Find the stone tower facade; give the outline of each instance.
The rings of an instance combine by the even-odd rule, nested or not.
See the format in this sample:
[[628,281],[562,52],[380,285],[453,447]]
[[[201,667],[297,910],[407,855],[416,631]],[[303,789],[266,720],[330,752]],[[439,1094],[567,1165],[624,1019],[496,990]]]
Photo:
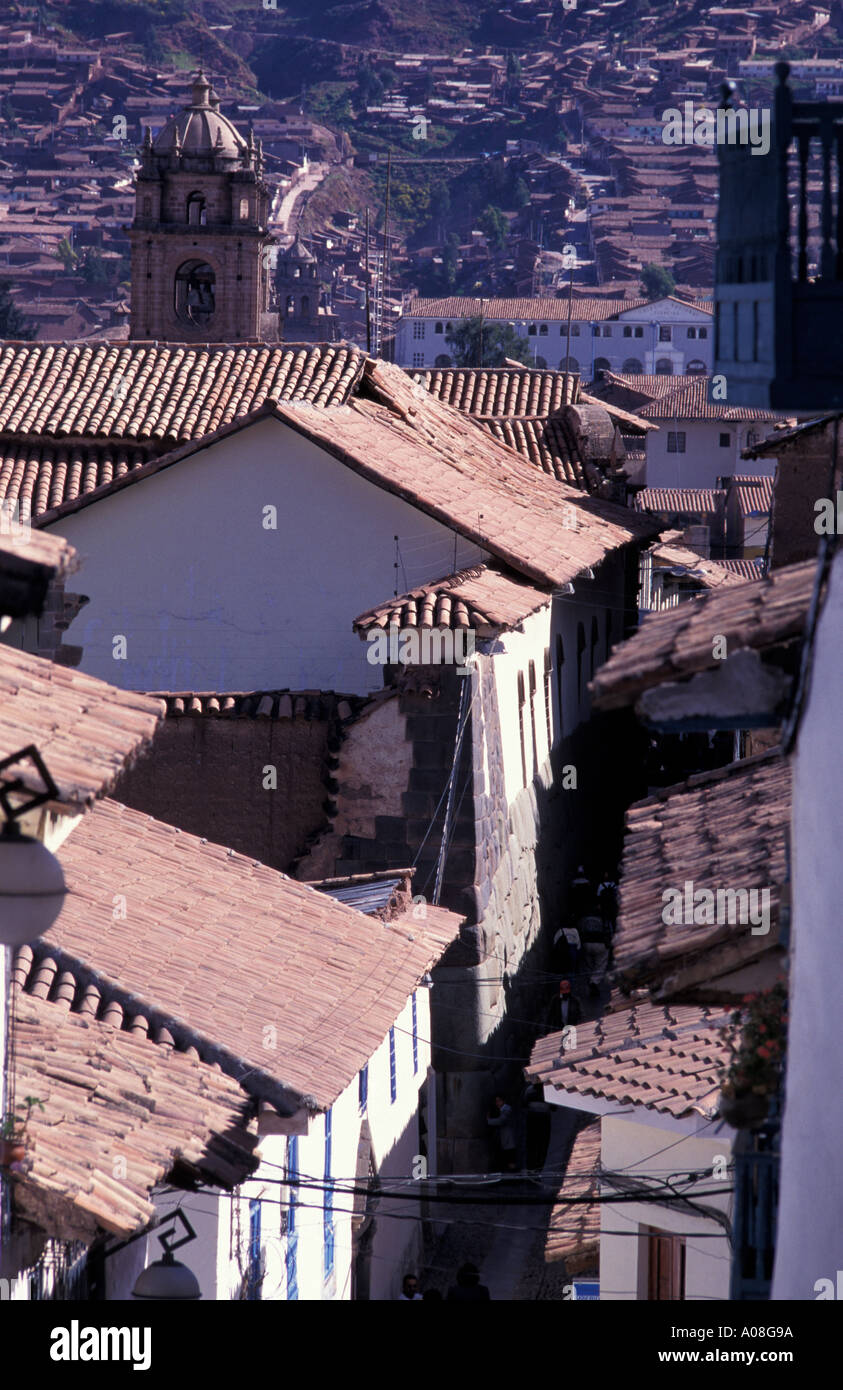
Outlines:
[[288,342],[333,342],[339,338],[339,321],[332,311],[321,304],[322,290],[317,260],[297,236],[291,246],[279,252],[275,280],[279,308],[281,337]]
[[243,137],[219,110],[219,100],[201,71],[192,86],[191,103],[168,122],[154,141],[147,127],[137,176],[135,218],[130,229],[132,276],[130,339],[189,342],[231,342],[258,338],[277,340],[277,315],[270,312],[271,272],[268,249],[275,240],[267,231],[270,191],[264,182],[261,143]]

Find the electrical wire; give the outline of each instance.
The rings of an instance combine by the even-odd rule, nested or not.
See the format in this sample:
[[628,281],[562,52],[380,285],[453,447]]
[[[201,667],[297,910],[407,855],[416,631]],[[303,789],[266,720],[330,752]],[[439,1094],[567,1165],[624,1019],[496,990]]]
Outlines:
[[[386,1219],[408,1221],[423,1224],[434,1223],[436,1227],[471,1226],[477,1225],[485,1229],[538,1234],[542,1229],[538,1225],[518,1225],[502,1222],[489,1221],[485,1218],[470,1220],[458,1217],[422,1216],[411,1213],[376,1210],[367,1213],[376,1220]],[[296,1230],[315,1229],[324,1225],[324,1218],[320,1216],[310,1224],[299,1226],[299,1218],[302,1213],[324,1211],[320,1205],[291,1202],[269,1197],[259,1197],[260,1203],[286,1210],[294,1210],[296,1214]],[[219,1189],[204,1187],[197,1189],[197,1194],[243,1202],[249,1199],[238,1193]],[[715,1232],[673,1232],[669,1233],[695,1239],[725,1240],[725,1235]],[[566,1227],[553,1224],[552,1233],[576,1236],[582,1234],[582,1226]],[[640,1233],[637,1229],[632,1231],[601,1230],[599,1234],[640,1239]],[[339,1215],[356,1216],[362,1214],[351,1209],[334,1209]],[[618,1215],[633,1222],[636,1218],[627,1218],[620,1211]],[[272,1236],[273,1241],[285,1238],[282,1236]],[[214,1211],[200,1213],[213,1217]],[[716,1256],[725,1259],[729,1256]]]
[[[460,1196],[458,1205],[484,1207],[570,1207],[600,1205],[612,1205],[643,1202],[664,1205],[665,1198],[672,1201],[677,1199],[676,1191],[664,1183],[664,1190],[641,1193],[615,1193],[606,1196],[590,1194],[576,1197],[566,1197],[554,1191],[542,1195],[513,1194],[501,1200],[490,1199],[476,1194]],[[294,1178],[274,1178],[264,1177],[260,1181],[283,1187],[335,1197],[361,1196],[371,1201],[393,1200],[451,1205],[455,1204],[454,1195],[426,1192],[389,1191],[380,1186],[375,1189],[349,1184],[340,1179],[308,1178],[299,1174]],[[714,1189],[694,1192],[695,1198],[727,1195],[733,1188],[722,1185]],[[416,1182],[442,1181],[437,1178],[412,1180]]]

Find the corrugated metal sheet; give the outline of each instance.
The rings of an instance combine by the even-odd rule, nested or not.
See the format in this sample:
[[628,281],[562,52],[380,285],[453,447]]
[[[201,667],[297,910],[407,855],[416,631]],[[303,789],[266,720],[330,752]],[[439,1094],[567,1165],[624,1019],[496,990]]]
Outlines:
[[387,908],[393,895],[400,887],[402,882],[402,878],[391,878],[351,884],[344,887],[324,887],[314,883],[317,890],[367,915],[372,915]]

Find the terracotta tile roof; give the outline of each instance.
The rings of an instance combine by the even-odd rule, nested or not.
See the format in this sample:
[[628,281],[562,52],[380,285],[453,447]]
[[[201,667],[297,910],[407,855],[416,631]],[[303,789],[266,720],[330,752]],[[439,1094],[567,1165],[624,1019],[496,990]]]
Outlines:
[[639,395],[652,402],[672,393],[680,382],[686,380],[673,375],[653,374],[622,374],[606,369],[601,372],[599,380],[591,386],[592,393],[597,400],[613,388],[626,391],[630,394]]
[[360,373],[365,355],[347,345],[255,344],[210,345],[131,343],[118,345],[96,342],[89,345],[8,343],[0,346],[0,434],[51,437],[104,438],[168,444],[199,438],[256,409],[266,401],[304,401],[320,407],[345,401]]
[[719,1032],[730,1014],[698,1006],[640,1004],[619,1009],[595,1021],[576,1025],[576,1049],[564,1052],[562,1033],[553,1034],[536,1042],[526,1074],[560,1092],[596,1098],[619,1107],[638,1106],[679,1117],[695,1113],[708,1117],[716,1110],[719,1094],[718,1071],[729,1055]]
[[603,379],[604,387],[616,384],[651,396],[650,401],[637,407],[637,411],[643,418],[651,420],[702,419],[737,422],[750,421],[772,421],[783,418],[781,413],[761,408],[734,406],[725,401],[719,402],[709,400],[710,379],[707,375],[671,376],[626,375],[606,372]]
[[364,702],[364,697],[317,691],[294,691],[285,689],[278,691],[227,692],[148,692],[152,697],[165,701],[167,717],[202,716],[226,718],[293,719],[326,720],[336,718],[341,720],[352,717]]
[[757,476],[735,475],[732,480],[732,488],[736,494],[738,508],[743,517],[768,513],[772,510],[774,478],[770,476]]
[[19,502],[22,515],[26,507],[33,517],[105,485],[148,462],[153,455],[149,449],[122,442],[99,444],[92,443],[56,444],[49,441],[0,440],[0,501]]
[[[346,409],[328,412],[283,410],[283,418],[366,477],[406,498],[532,580],[549,584],[565,584],[588,567],[600,563],[609,551],[653,536],[652,522],[641,527],[642,518],[632,510],[592,497],[550,479],[490,438],[479,448],[476,425],[459,413],[433,399],[396,367],[380,362],[367,362],[364,376],[365,390],[353,398]],[[572,514],[579,524],[570,526]]]
[[433,397],[470,415],[497,440],[520,453],[545,472],[588,492],[587,479],[574,437],[553,414],[578,398],[578,377],[570,375],[566,389],[565,373],[511,368],[480,370],[455,368],[410,371],[411,379],[425,388]]
[[599,1203],[570,1206],[566,1199],[591,1197],[598,1198],[600,1194],[598,1174],[601,1156],[601,1123],[599,1119],[585,1125],[576,1135],[559,1195],[562,1200],[552,1208],[546,1237],[544,1258],[546,1263],[564,1260],[566,1273],[571,1276],[598,1266],[601,1212]]
[[[657,998],[673,998],[679,989],[706,993],[709,1000],[715,997],[714,979],[755,959],[777,945],[780,886],[787,876],[787,838],[791,806],[790,764],[776,750],[691,778],[687,782],[662,790],[629,808],[619,895],[618,926],[614,945],[615,969],[624,989],[648,987]],[[662,920],[663,890],[672,888],[684,893],[684,883],[691,880],[694,889],[769,889],[770,932],[753,935],[748,923],[669,925]]]
[[75,548],[62,537],[32,529],[24,514],[22,519],[16,519],[13,512],[6,514],[0,501],[0,615],[19,619],[30,614],[41,615],[51,579],[61,579],[78,569],[80,563]]
[[58,578],[79,570],[81,562],[74,547],[65,538],[55,534],[36,530],[23,523],[17,523],[13,515],[6,526],[0,525],[0,564],[5,574],[5,567],[13,560],[19,560],[29,566],[44,568]]
[[635,494],[634,505],[637,510],[684,515],[709,514],[715,513],[727,495],[724,489],[660,488],[647,487]]
[[781,423],[768,435],[756,444],[745,447],[740,457],[748,459],[773,456],[782,445],[788,446],[801,441],[805,434],[825,430],[836,417],[834,412],[797,424],[791,420],[788,428]]
[[616,708],[633,702],[644,690],[661,683],[719,666],[713,654],[713,636],[724,635],[728,647],[761,649],[799,638],[803,633],[816,575],[815,560],[777,569],[759,581],[732,586],[647,617],[634,635],[616,648],[590,684],[596,706],[603,709]]
[[[485,319],[567,321],[568,311],[567,296],[555,299],[546,298],[484,298],[457,297],[437,299],[414,299],[404,311],[404,317],[417,317],[451,319],[477,317],[482,313]],[[579,322],[615,318],[620,313],[641,307],[652,301],[643,298],[633,299],[589,297],[573,300],[573,321]]]
[[620,428],[630,430],[635,434],[644,434],[658,429],[659,426],[635,413],[624,410],[610,401],[603,401],[596,396],[581,389],[578,395],[578,404],[598,405],[605,409],[612,419]]
[[[164,712],[162,701],[118,689],[98,679],[0,644],[0,759],[33,742],[37,746],[58,788],[58,805],[81,810],[113,785],[122,769],[149,743]],[[42,791],[41,780],[34,766],[27,763],[13,767],[8,775],[21,776],[28,791]]]
[[487,636],[499,630],[516,627],[530,614],[552,601],[552,593],[537,588],[487,565],[479,565],[427,584],[383,603],[356,618],[352,626],[363,636],[369,631],[394,627],[401,629],[471,629],[479,636]]
[[183,447],[48,515],[51,521],[147,477],[265,415],[274,415],[380,488],[399,495],[527,577],[540,583],[565,584],[618,548],[650,539],[660,529],[654,522],[629,508],[596,498],[548,478],[509,449],[480,434],[474,420],[430,397],[397,366],[367,359],[361,380],[347,404],[323,411],[303,404],[269,404],[211,436]]
[[503,418],[478,421],[496,440],[517,452],[551,476],[583,491],[589,491],[587,477],[574,438],[560,419],[527,419]]
[[[672,570],[678,577],[684,575],[695,580],[703,588],[712,590],[741,583],[747,577],[760,578],[760,570],[750,576],[734,571],[728,563],[708,559],[682,545],[680,531],[666,533],[659,542],[650,548],[656,568]],[[740,562],[751,567],[753,562]]]
[[[202,1055],[213,1056],[248,1090],[288,1104],[291,1093],[306,1098],[318,1109],[330,1107],[382,1041],[416,985],[458,933],[459,917],[429,905],[425,921],[406,926],[375,921],[268,867],[110,801],[102,801],[58,851],[71,892],[49,938],[51,954],[57,950],[92,969],[108,985],[134,997],[136,1007],[164,1016],[178,1050],[194,1045]],[[113,920],[113,894],[126,895],[127,919]],[[275,1028],[275,1049],[266,1048],[266,1028]]]
[[492,369],[451,368],[445,369],[411,370],[409,374],[414,382],[418,382],[435,398],[476,417],[546,417],[577,398],[578,377],[572,374],[569,378],[567,394],[565,372],[501,367]]
[[[14,1178],[13,1193],[16,1212],[59,1239],[89,1242],[103,1230],[124,1238],[146,1227],[155,1213],[150,1191],[168,1175],[176,1162],[186,1165],[205,1181],[228,1188],[246,1179],[258,1166],[253,1154],[257,1140],[248,1133],[246,1115],[250,1101],[238,1083],[207,1063],[151,1041],[141,1033],[122,1032],[85,1014],[70,1012],[58,999],[54,1003],[15,989],[15,1094],[37,1096],[45,1108],[33,1107],[27,1131],[28,1144],[23,1172]],[[125,1160],[126,1177],[115,1178],[116,1160]]]

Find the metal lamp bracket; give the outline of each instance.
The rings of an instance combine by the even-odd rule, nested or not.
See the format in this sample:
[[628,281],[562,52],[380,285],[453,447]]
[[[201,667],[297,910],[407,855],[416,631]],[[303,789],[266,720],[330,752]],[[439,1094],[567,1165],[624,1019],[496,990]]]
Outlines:
[[[19,819],[29,812],[46,803],[58,799],[58,789],[45,764],[36,746],[31,744],[0,761],[0,803],[8,825],[12,826]],[[7,769],[28,759],[34,764],[44,785],[43,792],[31,792],[27,800],[21,805],[12,806],[9,799],[12,793],[26,791],[26,785],[22,777],[17,777],[13,780],[3,782],[2,775]]]

